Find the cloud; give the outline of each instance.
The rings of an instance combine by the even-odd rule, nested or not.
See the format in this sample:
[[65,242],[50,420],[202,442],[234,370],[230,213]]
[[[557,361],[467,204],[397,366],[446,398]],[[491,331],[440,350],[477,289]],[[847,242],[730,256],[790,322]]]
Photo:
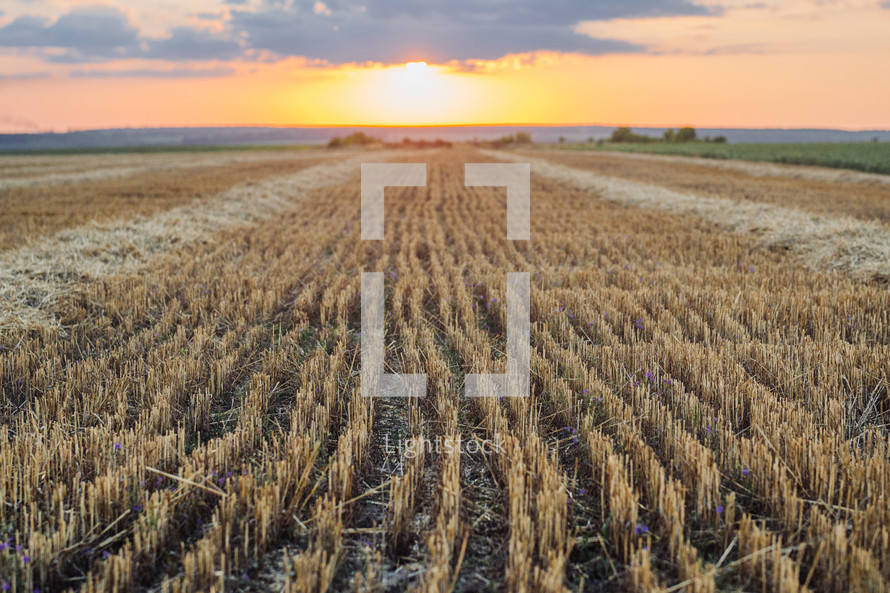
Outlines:
[[316,1],[313,6],[313,14],[319,15],[330,16],[332,13],[331,9],[323,2],[319,1]]
[[230,76],[236,71],[232,68],[224,67],[204,69],[182,68],[166,69],[145,69],[111,70],[90,69],[72,71],[69,76],[75,78],[124,78],[128,77],[147,78],[206,78]]
[[[186,26],[173,27],[164,38],[145,38],[120,9],[104,6],[75,7],[53,22],[31,15],[20,16],[0,29],[0,47],[42,48],[45,61],[60,63],[87,63],[126,58],[136,58],[171,61],[253,59],[260,55],[277,59],[297,56],[326,63],[398,63],[410,60],[425,60],[440,63],[474,60],[493,60],[504,56],[545,51],[593,55],[638,52],[651,49],[642,43],[612,38],[610,34],[593,35],[576,27],[583,22],[675,16],[706,16],[720,13],[720,9],[698,4],[693,0],[536,0],[454,0],[444,5],[440,0],[383,0],[366,4],[362,0],[223,0],[230,19],[217,21],[224,31],[215,33]],[[247,6],[259,2],[257,9]]]
[[52,23],[43,18],[26,15],[17,18],[0,29],[0,46],[11,47],[42,47],[63,48],[69,50],[71,61],[78,59],[127,57],[139,52],[139,31],[131,24],[123,13],[114,8],[102,6],[84,6],[75,8]]
[[154,39],[142,37],[139,30],[128,21],[127,16],[115,8],[96,6],[75,8],[52,23],[45,19],[27,15],[19,17],[0,29],[0,46],[26,48],[49,48],[65,50],[60,53],[49,51],[43,54],[47,61],[57,63],[82,63],[97,62],[118,58],[141,58],[177,61],[198,60],[226,60],[242,56],[241,46],[237,41],[225,36],[187,27],[174,27],[166,38]]
[[321,25],[301,15],[282,10],[269,10],[264,12],[232,14],[232,23],[235,30],[246,32],[248,43],[252,48],[271,51],[284,56],[302,56],[336,63],[355,62],[373,62],[392,63],[415,59],[440,62],[450,60],[495,59],[508,54],[539,50],[549,50],[593,54],[638,51],[640,47],[626,42],[598,39],[575,33],[568,27],[519,25],[506,27],[485,23],[469,27],[430,19],[421,21],[398,19],[345,20],[338,24]]
[[885,9],[890,10],[890,0],[889,0],[882,2],[880,6]]
[[291,4],[268,0],[257,10],[231,10],[230,26],[234,32],[244,36],[249,47],[286,56],[303,56],[335,63],[354,62],[400,62],[410,59],[423,59],[443,62],[450,60],[495,59],[510,54],[547,50],[595,55],[607,53],[642,51],[644,47],[632,43],[574,33],[573,28],[580,21],[605,19],[717,14],[719,10],[684,0],[636,0],[597,2],[586,0],[528,0],[508,4],[500,0],[457,0],[446,5],[437,0],[386,0],[366,6],[353,0],[326,3],[308,0]]
[[29,73],[9,74],[0,74],[0,81],[5,80],[29,80],[49,78],[50,74],[46,72],[27,72]]
[[428,20],[436,18],[464,24],[483,23],[496,23],[502,25],[572,25],[580,21],[636,17],[648,17],[713,14],[717,9],[686,0],[612,0],[602,1],[578,0],[524,0],[509,3],[502,0],[456,0],[445,5],[439,0],[385,0],[371,4],[363,11],[361,7],[365,4],[346,1],[337,3],[339,13],[356,12],[375,18],[388,19],[406,17]]
[[154,59],[175,60],[224,60],[238,57],[242,53],[240,45],[234,40],[205,31],[184,27],[177,27],[172,30],[169,38],[150,42],[145,57]]

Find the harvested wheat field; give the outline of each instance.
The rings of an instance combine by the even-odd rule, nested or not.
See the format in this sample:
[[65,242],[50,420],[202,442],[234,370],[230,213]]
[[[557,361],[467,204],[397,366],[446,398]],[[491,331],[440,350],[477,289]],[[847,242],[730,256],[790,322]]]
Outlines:
[[[13,591],[430,591],[886,592],[890,578],[890,186],[842,178],[720,168],[704,163],[545,151],[488,151],[460,147],[443,150],[309,150],[293,153],[153,156],[149,163],[130,156],[0,159],[0,579]],[[385,272],[386,370],[427,375],[425,398],[361,397],[361,272]],[[530,397],[466,398],[466,375],[505,372],[507,272],[529,272],[531,286]],[[497,161],[531,163],[531,241],[507,241],[505,188],[464,186],[464,163]],[[362,162],[426,162],[426,186],[386,189],[384,241],[361,241],[361,171]]]

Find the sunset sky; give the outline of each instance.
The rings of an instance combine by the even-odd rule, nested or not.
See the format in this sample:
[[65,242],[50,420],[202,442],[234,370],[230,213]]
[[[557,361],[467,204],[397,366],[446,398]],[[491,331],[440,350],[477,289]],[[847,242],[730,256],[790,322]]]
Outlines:
[[71,0],[4,0],[0,7],[0,133],[116,127],[225,125],[346,125],[518,123],[725,127],[820,127],[858,129],[890,129],[890,0],[593,0],[454,0],[325,0],[136,0],[101,4]]

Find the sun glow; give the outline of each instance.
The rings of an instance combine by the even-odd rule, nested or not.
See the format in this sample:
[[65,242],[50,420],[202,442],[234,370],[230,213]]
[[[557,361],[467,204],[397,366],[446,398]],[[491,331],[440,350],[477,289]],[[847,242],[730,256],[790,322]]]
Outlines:
[[469,96],[466,79],[445,66],[431,65],[424,62],[409,62],[402,65],[356,72],[356,97],[361,97],[361,110],[366,112],[371,119],[383,123],[400,123],[407,124],[452,121],[459,113],[461,108],[468,100]]

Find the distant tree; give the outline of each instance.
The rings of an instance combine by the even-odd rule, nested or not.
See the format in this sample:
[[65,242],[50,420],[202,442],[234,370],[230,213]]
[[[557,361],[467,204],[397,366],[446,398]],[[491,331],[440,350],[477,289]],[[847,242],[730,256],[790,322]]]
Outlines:
[[491,142],[491,146],[495,148],[500,148],[516,143],[516,136],[511,134],[502,137]]
[[628,142],[632,142],[634,135],[632,131],[629,127],[620,127],[612,132],[611,137],[611,142],[615,143]]
[[663,137],[664,141],[668,142],[672,142],[675,141],[675,131],[673,128],[669,128],[663,133]]
[[716,143],[727,143],[727,138],[724,136],[720,135],[713,138],[713,142]]
[[647,143],[657,141],[657,139],[653,137],[642,135],[634,134],[629,127],[620,127],[612,132],[611,138],[611,142],[616,143],[626,142],[639,143]]
[[566,142],[566,138],[563,136],[559,136],[558,141],[558,143],[562,144]]
[[692,127],[682,127],[677,131],[676,136],[676,142],[690,142],[696,140],[696,130]]
[[327,146],[330,148],[335,148],[354,145],[365,145],[379,142],[379,140],[362,132],[357,132],[343,138],[335,137],[330,140]]
[[345,143],[351,145],[353,144],[358,145],[364,145],[374,143],[376,139],[361,132],[357,132],[347,137],[344,140]]
[[515,135],[515,142],[518,144],[531,144],[532,142],[531,134],[527,132],[517,132]]
[[592,137],[588,137],[586,141],[589,144],[593,144],[594,142],[594,138]]
[[874,143],[878,143],[879,142],[879,138],[876,136],[875,135],[872,139],[873,144]]

